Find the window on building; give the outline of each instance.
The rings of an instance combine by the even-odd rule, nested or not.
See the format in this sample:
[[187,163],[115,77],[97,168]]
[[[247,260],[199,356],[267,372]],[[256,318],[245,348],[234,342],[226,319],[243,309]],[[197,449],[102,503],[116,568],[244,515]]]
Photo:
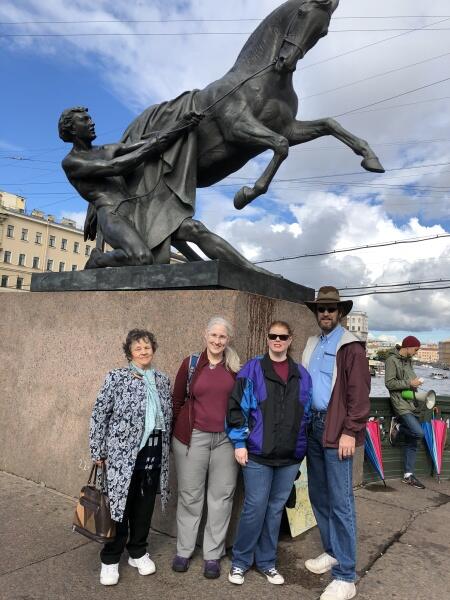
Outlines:
[[61,249],[63,250],[67,250],[67,239],[64,239],[64,237],[61,241]]
[[42,233],[38,232],[37,231],[35,238],[35,243],[37,244],[41,244],[42,242]]
[[64,272],[65,268],[65,262],[62,262],[62,260],[59,264],[59,272]]
[[7,225],[7,234],[6,232],[7,237],[12,238],[14,237],[14,226],[12,225]]
[[56,248],[56,239],[54,235],[50,235],[49,238],[49,246],[54,248],[55,246]]
[[1,278],[1,287],[5,287],[4,288],[8,287],[8,276],[4,275],[2,275]]
[[24,228],[22,228],[21,235],[21,240],[24,241],[28,241],[28,229]]
[[85,255],[87,256],[91,255],[90,254],[91,249],[89,245],[86,245],[85,250]]
[[74,271],[77,271],[77,265],[72,265],[72,269],[70,270]]
[[19,254],[19,258],[18,263],[19,266],[25,266],[25,254]]
[[11,263],[11,251],[4,251],[4,257],[3,262],[7,263]]
[[79,242],[74,242],[73,252],[75,253],[79,253],[80,247],[80,246]]
[[24,279],[21,277],[17,277],[16,288],[17,289],[22,289],[23,287],[23,283]]
[[33,261],[32,266],[33,269],[39,269],[39,265],[40,261],[39,257],[33,257]]
[[52,259],[48,259],[47,262],[47,269],[45,270],[49,271],[52,271],[53,269],[53,261]]

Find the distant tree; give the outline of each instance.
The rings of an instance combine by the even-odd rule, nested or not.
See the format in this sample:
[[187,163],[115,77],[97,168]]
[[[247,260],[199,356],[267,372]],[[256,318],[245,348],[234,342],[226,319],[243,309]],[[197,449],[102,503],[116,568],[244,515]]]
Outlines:
[[376,356],[376,360],[378,360],[384,362],[386,361],[387,356],[390,351],[390,349],[379,349],[377,352]]

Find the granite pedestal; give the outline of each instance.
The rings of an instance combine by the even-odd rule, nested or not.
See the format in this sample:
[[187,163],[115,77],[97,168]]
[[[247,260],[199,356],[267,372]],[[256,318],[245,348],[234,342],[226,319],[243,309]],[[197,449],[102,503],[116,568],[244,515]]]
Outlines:
[[[317,328],[313,314],[298,300],[293,302],[231,289],[202,289],[199,285],[196,289],[172,289],[120,291],[70,291],[6,294],[2,296],[2,318],[0,324],[0,379],[2,383],[0,402],[0,421],[3,425],[0,440],[0,469],[32,480],[75,497],[86,480],[90,464],[88,445],[88,428],[93,403],[107,371],[126,364],[121,345],[127,332],[134,327],[148,328],[155,333],[159,344],[154,363],[157,368],[167,373],[173,381],[182,359],[190,353],[202,349],[204,328],[209,318],[219,314],[230,320],[235,329],[235,346],[242,360],[265,351],[267,327],[273,319],[287,320],[294,328],[293,358],[299,359],[308,336],[316,332]],[[164,518],[157,505],[153,527],[175,535],[175,493]],[[64,274],[64,279],[79,282],[93,273],[94,278],[107,280],[108,270]],[[299,286],[299,293],[311,297],[312,290]],[[223,280],[220,265],[211,265]],[[253,278],[249,277],[240,284],[249,286]],[[58,284],[58,276],[50,279]],[[228,285],[233,277],[229,272]]]

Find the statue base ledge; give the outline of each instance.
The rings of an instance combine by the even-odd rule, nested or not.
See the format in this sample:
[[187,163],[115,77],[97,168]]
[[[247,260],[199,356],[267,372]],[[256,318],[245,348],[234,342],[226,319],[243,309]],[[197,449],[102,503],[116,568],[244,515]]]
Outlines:
[[161,290],[184,289],[190,290],[223,289],[242,291],[277,299],[300,303],[314,299],[314,290],[279,277],[268,275],[222,261],[216,260],[178,264],[92,269],[59,273],[49,273],[32,274],[31,292],[63,292],[133,290]]

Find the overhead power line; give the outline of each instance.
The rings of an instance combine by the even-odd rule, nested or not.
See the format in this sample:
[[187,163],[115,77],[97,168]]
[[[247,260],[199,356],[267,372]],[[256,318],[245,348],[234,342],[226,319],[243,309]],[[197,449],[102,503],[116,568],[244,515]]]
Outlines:
[[[265,20],[266,16],[251,18],[215,18],[201,19],[197,18],[175,19],[141,19],[137,20],[119,19],[89,20],[63,20],[41,21],[10,21],[0,22],[0,26],[17,25],[54,24],[138,24],[143,23],[147,24],[170,23],[186,23],[197,22],[201,23],[218,22],[252,22]],[[338,16],[333,16],[333,21],[338,20],[369,20],[392,19],[419,18],[442,18],[446,17],[450,18],[450,15],[385,15],[381,16],[350,16],[346,17]]]
[[312,94],[308,96],[302,96],[302,101],[312,98],[324,95],[332,92],[341,90],[362,83],[378,78],[398,72],[436,60],[449,56],[450,52],[448,52],[400,67],[386,71],[382,73],[372,75],[362,79],[358,80],[333,88]]
[[336,249],[329,251],[324,251],[312,253],[307,253],[300,255],[263,260],[254,262],[254,264],[260,264],[280,262],[300,259],[303,258],[307,258],[331,255],[367,249],[414,243],[416,243],[450,237],[450,234],[436,234],[438,235],[415,238],[411,238],[403,240],[399,240],[351,247],[350,248]]
[[352,109],[348,111],[334,115],[332,116],[335,118],[341,117],[379,104],[394,99],[432,87],[448,81],[450,81],[450,76],[441,80],[436,81],[402,93],[383,99],[374,102],[360,107]]
[[[233,31],[200,31],[194,32],[190,31],[188,32],[87,32],[65,33],[28,33],[0,34],[0,38],[60,38],[83,37],[160,37],[199,36],[235,36],[244,35],[248,36],[252,34],[252,31],[239,32]],[[419,31],[421,30],[416,28],[400,29],[379,29],[351,29],[329,30],[327,34],[346,33],[367,33],[395,31],[409,32]],[[450,28],[434,28],[429,27],[425,29],[421,31],[449,31]]]
[[388,41],[394,40],[417,31],[425,30],[432,26],[438,25],[450,20],[450,16],[439,21],[413,29],[410,31],[400,33],[394,36],[387,37],[353,49],[316,62],[305,66],[301,69],[304,70],[317,66],[360,51],[377,45],[383,44]]
[[408,289],[401,290],[371,291],[363,292],[355,294],[342,294],[342,298],[356,298],[364,296],[373,295],[398,294],[408,293],[412,292],[423,291],[436,291],[450,289],[450,285],[439,285],[441,286],[425,287],[419,286]]

